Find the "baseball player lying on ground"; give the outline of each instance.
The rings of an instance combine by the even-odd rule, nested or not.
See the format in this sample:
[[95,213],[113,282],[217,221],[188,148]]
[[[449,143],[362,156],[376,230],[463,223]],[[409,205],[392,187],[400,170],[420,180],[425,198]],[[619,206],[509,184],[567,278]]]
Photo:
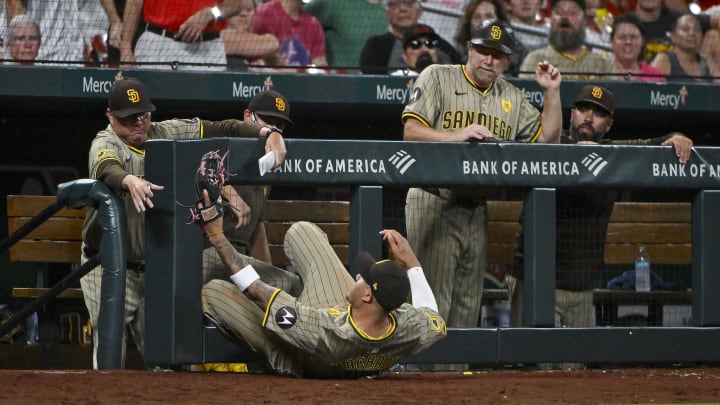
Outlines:
[[[273,370],[284,375],[313,378],[351,378],[377,374],[389,368],[401,359],[423,350],[446,336],[446,324],[437,311],[437,304],[418,260],[404,237],[395,230],[381,230],[380,234],[390,245],[396,257],[407,268],[389,260],[377,261],[365,252],[358,255],[353,268],[359,272],[354,281],[330,245],[325,234],[317,225],[307,222],[297,222],[285,233],[284,250],[300,277],[301,284],[296,295],[262,281],[269,279],[278,280],[280,285],[298,285],[286,279],[297,276],[284,270],[266,265],[238,253],[223,234],[221,208],[212,203],[207,190],[202,190],[204,200],[198,206],[198,221],[223,262],[229,267],[232,281],[213,279],[202,288],[203,313],[214,322],[223,334],[233,340],[247,344],[266,359]],[[404,301],[412,291],[412,305]],[[218,195],[211,190],[209,195]]]

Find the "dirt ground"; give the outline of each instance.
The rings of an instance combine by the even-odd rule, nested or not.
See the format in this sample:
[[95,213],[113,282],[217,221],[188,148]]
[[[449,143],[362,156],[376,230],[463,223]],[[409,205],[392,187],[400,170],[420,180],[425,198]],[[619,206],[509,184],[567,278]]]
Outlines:
[[59,404],[200,404],[217,403],[274,404],[278,403],[307,404],[444,404],[633,404],[720,403],[720,368],[662,368],[658,369],[625,369],[568,371],[488,370],[469,373],[387,373],[375,379],[349,380],[304,380],[256,374],[133,371],[49,370],[0,370],[0,403]]

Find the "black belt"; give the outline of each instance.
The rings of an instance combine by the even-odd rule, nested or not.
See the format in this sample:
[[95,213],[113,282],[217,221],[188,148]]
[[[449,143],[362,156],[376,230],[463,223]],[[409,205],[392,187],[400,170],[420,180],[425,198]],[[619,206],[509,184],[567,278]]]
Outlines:
[[[126,264],[126,269],[131,270],[138,272],[141,272],[145,270],[145,261],[128,261]],[[83,248],[83,253],[85,257],[89,259],[93,257],[100,252],[89,247],[86,244]]]
[[[150,32],[156,34],[172,39],[179,42],[185,42],[180,38],[176,32],[169,31],[165,29],[150,23],[146,23],[145,30]],[[220,32],[203,32],[201,36],[200,41],[208,41],[218,39],[220,36]]]
[[[455,198],[448,200],[453,204],[465,209],[473,210],[479,207],[484,201],[479,200],[475,200],[467,197],[461,196],[455,196]],[[433,188],[423,187],[422,190],[436,196],[441,197],[440,188]]]

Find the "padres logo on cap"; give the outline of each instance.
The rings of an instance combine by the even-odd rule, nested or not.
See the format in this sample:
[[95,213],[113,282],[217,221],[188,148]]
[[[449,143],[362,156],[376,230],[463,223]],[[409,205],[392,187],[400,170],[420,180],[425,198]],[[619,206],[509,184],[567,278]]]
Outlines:
[[138,92],[134,89],[129,89],[128,91],[127,89],[128,100],[134,103],[140,102],[140,96]]
[[603,92],[601,88],[597,87],[593,87],[592,92],[591,91],[592,96],[598,99],[601,99],[603,95]]
[[275,99],[275,105],[278,111],[285,111],[286,107],[285,101],[281,98],[277,97]]
[[502,31],[500,27],[496,25],[493,25],[491,29],[491,37],[496,40],[498,40],[500,39],[502,35]]

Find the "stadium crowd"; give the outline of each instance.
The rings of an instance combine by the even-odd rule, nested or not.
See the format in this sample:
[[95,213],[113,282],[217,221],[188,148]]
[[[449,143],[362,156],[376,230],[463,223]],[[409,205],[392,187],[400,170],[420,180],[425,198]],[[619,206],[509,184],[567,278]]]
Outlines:
[[505,76],[532,75],[536,60],[546,59],[561,69],[566,79],[607,79],[663,81],[720,81],[720,6],[718,1],[654,0],[237,0],[186,2],[147,0],[5,0],[0,8],[0,54],[5,64],[39,64],[231,70],[371,74],[398,74],[404,69],[412,74],[418,73],[403,56],[408,41],[403,40],[405,33],[420,23],[433,29],[432,36],[418,38],[417,54],[432,54],[433,63],[461,64],[467,61],[467,39],[483,20],[496,19],[507,22],[512,28],[517,45]]

